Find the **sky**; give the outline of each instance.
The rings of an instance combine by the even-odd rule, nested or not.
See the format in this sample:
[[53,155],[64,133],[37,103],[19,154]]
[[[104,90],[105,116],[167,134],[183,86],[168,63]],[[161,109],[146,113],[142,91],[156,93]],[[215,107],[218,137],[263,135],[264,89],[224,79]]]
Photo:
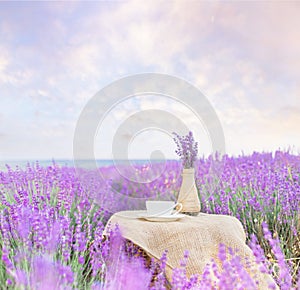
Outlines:
[[[122,78],[146,72],[167,74],[184,80],[196,87],[203,93],[216,113],[223,129],[227,153],[231,155],[250,154],[254,151],[270,151],[291,149],[296,153],[300,152],[300,2],[276,1],[256,2],[144,1],[46,2],[23,2],[0,2],[0,160],[19,159],[73,159],[74,135],[79,118],[86,105],[100,90]],[[159,109],[178,117],[193,132],[199,144],[199,155],[212,153],[212,143],[205,127],[188,107],[165,96],[140,95],[131,97],[114,105],[103,120],[94,120],[99,123],[94,138],[94,153],[96,158],[110,160],[113,156],[112,143],[120,126],[131,116],[145,110]],[[128,151],[129,158],[148,159],[153,150],[161,150],[167,158],[176,158],[174,143],[169,135],[158,127],[150,128],[145,122],[144,129],[136,133],[130,140]],[[107,104],[112,96],[107,95]],[[118,140],[122,144],[122,135]]]

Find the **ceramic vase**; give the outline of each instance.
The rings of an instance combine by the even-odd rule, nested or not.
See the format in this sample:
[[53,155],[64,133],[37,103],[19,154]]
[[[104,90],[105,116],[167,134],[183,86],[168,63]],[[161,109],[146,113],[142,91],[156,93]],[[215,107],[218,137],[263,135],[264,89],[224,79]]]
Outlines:
[[195,172],[194,168],[186,168],[188,169],[183,169],[182,176],[182,182],[177,202],[182,204],[183,206],[181,212],[182,213],[192,215],[196,215],[200,212],[201,208],[200,201],[198,195],[198,191],[195,182]]

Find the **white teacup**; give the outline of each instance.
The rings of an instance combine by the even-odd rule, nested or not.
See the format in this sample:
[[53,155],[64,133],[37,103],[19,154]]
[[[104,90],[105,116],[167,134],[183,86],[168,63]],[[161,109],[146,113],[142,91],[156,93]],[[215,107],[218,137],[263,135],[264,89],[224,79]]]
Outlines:
[[[171,215],[176,214],[181,211],[183,206],[182,205],[181,203],[176,203],[173,201],[146,201],[146,205],[147,213],[149,216],[167,216]],[[175,212],[173,211],[175,207],[178,207]]]

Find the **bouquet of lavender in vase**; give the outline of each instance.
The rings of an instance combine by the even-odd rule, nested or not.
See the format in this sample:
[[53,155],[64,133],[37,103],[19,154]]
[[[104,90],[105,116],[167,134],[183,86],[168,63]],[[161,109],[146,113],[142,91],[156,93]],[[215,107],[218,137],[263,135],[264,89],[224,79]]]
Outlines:
[[178,197],[178,201],[177,202],[183,205],[181,212],[185,214],[192,215],[196,215],[200,212],[201,208],[199,199],[198,192],[195,182],[195,175],[194,164],[197,159],[198,149],[198,143],[194,139],[193,134],[191,131],[185,136],[181,136],[176,133],[173,133],[174,137],[173,139],[177,146],[176,152],[182,161],[183,166],[182,177],[182,182]]

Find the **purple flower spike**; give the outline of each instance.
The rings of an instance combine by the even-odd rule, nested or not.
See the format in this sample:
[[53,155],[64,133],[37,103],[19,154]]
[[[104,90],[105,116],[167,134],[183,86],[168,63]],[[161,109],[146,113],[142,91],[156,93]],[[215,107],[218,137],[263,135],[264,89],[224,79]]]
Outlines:
[[198,150],[198,144],[194,139],[193,134],[191,131],[185,136],[181,136],[174,132],[174,134],[173,132],[174,137],[173,139],[177,146],[177,148],[175,151],[178,156],[179,156],[183,163],[183,167],[186,168],[193,168],[195,162],[197,158]]

